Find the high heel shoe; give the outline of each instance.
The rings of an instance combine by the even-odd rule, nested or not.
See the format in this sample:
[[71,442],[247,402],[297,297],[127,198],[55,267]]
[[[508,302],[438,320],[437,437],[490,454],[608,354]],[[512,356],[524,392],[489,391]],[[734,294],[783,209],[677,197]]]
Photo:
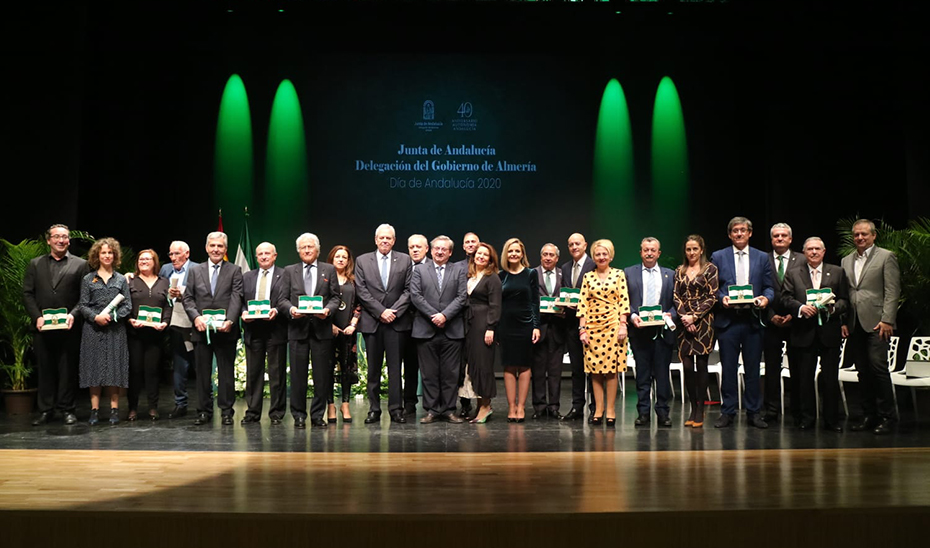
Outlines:
[[489,419],[493,413],[492,409],[483,417],[479,419],[477,417],[471,420],[470,423],[475,424],[485,424]]
[[340,412],[342,413],[344,423],[352,423],[352,417],[348,410],[349,408],[348,403],[344,402],[340,408]]
[[128,415],[127,420],[130,421],[136,421],[138,417],[138,414],[136,410],[131,410]]
[[612,418],[606,418],[606,426],[609,428],[615,428],[616,421],[616,417]]
[[337,418],[336,408],[334,404],[328,404],[327,409],[327,414],[328,422],[335,422]]
[[599,426],[603,424],[604,419],[604,415],[602,415],[598,417],[593,417],[591,420],[591,424],[594,426]]

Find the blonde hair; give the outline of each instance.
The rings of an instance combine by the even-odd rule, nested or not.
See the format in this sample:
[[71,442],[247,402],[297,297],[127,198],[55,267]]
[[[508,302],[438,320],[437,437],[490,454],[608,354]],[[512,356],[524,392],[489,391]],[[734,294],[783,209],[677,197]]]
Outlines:
[[[529,268],[529,263],[527,257],[525,245],[523,243],[519,238],[510,238],[505,243],[502,249],[502,254],[505,259],[508,255],[509,249],[513,244],[518,244],[521,250],[522,256],[520,263],[524,268]],[[509,272],[511,272],[510,262],[509,259],[503,261],[503,269]]]
[[613,243],[608,239],[599,239],[594,242],[591,246],[592,255],[593,255],[597,247],[602,247],[608,251],[609,259],[612,261],[615,255],[615,251]]

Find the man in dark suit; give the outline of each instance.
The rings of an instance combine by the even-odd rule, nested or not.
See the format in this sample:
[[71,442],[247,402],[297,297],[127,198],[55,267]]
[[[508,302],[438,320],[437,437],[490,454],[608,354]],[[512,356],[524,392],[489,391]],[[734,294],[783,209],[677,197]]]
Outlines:
[[[418,401],[419,369],[416,344],[405,344],[403,365],[404,375],[404,408],[407,415],[415,414]],[[407,242],[409,254],[412,262],[411,269],[419,265],[427,262],[427,254],[429,250],[429,242],[423,234],[414,234],[408,238]]]
[[381,375],[381,363],[387,361],[389,413],[393,422],[405,423],[401,366],[405,343],[412,326],[412,315],[407,313],[410,306],[409,285],[412,273],[410,256],[401,252],[392,251],[396,238],[394,228],[388,224],[382,224],[376,229],[375,238],[377,250],[359,256],[355,266],[356,289],[362,308],[359,325],[366,343],[368,363],[368,396],[370,407],[365,424],[380,423],[381,411],[380,393]]
[[[579,336],[579,325],[575,307],[566,307],[565,328],[565,341],[571,364],[572,386],[572,398],[571,409],[562,419],[567,420],[575,420],[584,418],[584,410],[586,390],[588,394],[593,394],[593,388],[590,379],[585,375],[584,366],[583,346]],[[586,254],[587,244],[583,235],[579,233],[573,233],[568,240],[568,247],[572,260],[562,264],[562,287],[575,288],[580,288],[585,274],[595,269],[595,262]],[[594,414],[594,401],[592,396],[589,405],[589,423]]]
[[[553,314],[548,313],[540,315],[540,338],[533,347],[532,390],[534,412],[533,419],[549,418],[561,419],[560,404],[561,377],[563,358],[565,350],[564,313]],[[536,269],[540,296],[558,297],[562,282],[562,271],[557,265],[560,253],[559,249],[554,243],[546,243],[541,249],[540,265]]]
[[[50,227],[46,235],[50,253],[30,260],[23,282],[23,296],[25,308],[37,330],[34,343],[37,362],[38,382],[38,403],[39,415],[32,423],[37,426],[51,422],[56,410],[63,414],[65,424],[72,425],[76,423],[75,408],[75,395],[77,387],[78,365],[81,331],[76,310],[80,297],[82,278],[91,271],[86,261],[69,253],[70,231],[66,225],[56,224]],[[43,330],[43,309],[68,309],[67,330]]]
[[896,257],[893,253],[874,245],[877,232],[873,221],[861,219],[854,223],[852,233],[856,251],[841,260],[850,287],[849,292],[851,310],[842,334],[849,337],[848,343],[858,374],[862,396],[863,420],[850,427],[854,431],[870,430],[877,435],[889,434],[893,429],[895,420],[894,396],[891,382],[887,355],[889,342],[894,330],[901,289],[900,271]]
[[[781,295],[782,307],[794,313],[795,319],[791,323],[790,343],[793,349],[793,358],[789,363],[791,378],[791,410],[797,425],[802,429],[812,429],[816,419],[815,373],[819,357],[821,366],[819,385],[823,395],[822,402],[824,425],[826,429],[837,432],[843,431],[839,421],[839,390],[838,377],[842,324],[848,305],[848,284],[842,267],[823,263],[825,249],[822,239],[812,236],[805,241],[803,248],[806,261],[804,265],[786,271]],[[820,307],[808,303],[807,290],[830,288],[836,301],[832,304]]]
[[[211,232],[207,237],[206,250],[210,260],[190,269],[188,277],[188,284],[183,296],[183,306],[193,324],[192,341],[194,345],[198,399],[198,415],[193,424],[202,425],[212,421],[213,407],[212,366],[215,357],[218,378],[217,403],[222,413],[222,425],[233,425],[234,405],[235,400],[234,369],[236,346],[239,335],[238,320],[241,312],[243,288],[241,267],[224,260],[228,246],[227,234],[220,232]],[[226,313],[223,321],[214,320],[212,314],[204,314],[208,310],[221,310]]]
[[[763,319],[766,325],[763,342],[763,353],[766,370],[764,385],[764,420],[768,422],[777,421],[781,410],[781,374],[784,343],[788,341],[791,330],[791,322],[796,311],[784,310],[781,305],[782,281],[788,271],[805,263],[803,256],[790,249],[793,236],[791,227],[785,223],[775,223],[770,230],[773,252],[768,255],[773,276],[773,288],[776,298],[766,309]],[[789,364],[793,350],[789,344],[788,349]]]
[[[724,428],[732,425],[738,408],[739,389],[738,384],[739,357],[742,353],[746,384],[744,401],[751,426],[763,429],[769,427],[761,415],[760,380],[760,365],[764,337],[759,316],[774,298],[770,263],[765,253],[748,245],[752,232],[752,223],[744,217],[735,217],[728,223],[728,232],[732,245],[712,253],[711,260],[718,268],[719,278],[718,301],[714,322],[723,370],[723,402],[721,415],[715,423],[715,427]],[[753,305],[731,305],[728,290],[730,285],[750,285],[753,289],[754,301]]]
[[[241,424],[259,423],[263,406],[265,365],[267,357],[270,391],[270,403],[269,416],[273,425],[280,425],[286,411],[286,395],[287,379],[286,375],[289,307],[284,305],[288,298],[289,280],[286,270],[275,266],[277,255],[275,245],[263,241],[255,250],[258,268],[243,274],[243,340],[246,350],[247,377],[246,388],[247,410]],[[267,318],[251,319],[248,313],[248,302],[253,300],[260,301],[270,301],[270,310]]]
[[190,366],[193,362],[192,323],[185,310],[181,300],[186,287],[190,269],[199,264],[189,259],[190,249],[185,241],[174,241],[170,244],[168,255],[171,263],[162,266],[159,275],[170,280],[169,297],[176,306],[172,306],[168,333],[173,356],[173,379],[175,398],[175,407],[168,415],[169,420],[187,415],[188,401],[187,381]]
[[[337,310],[341,301],[341,293],[334,265],[319,261],[320,243],[316,234],[304,233],[297,238],[296,245],[301,261],[286,268],[289,284],[288,296],[283,305],[291,317],[288,328],[291,360],[291,412],[295,422],[295,428],[306,428],[307,409],[308,368],[312,365],[314,388],[314,394],[310,408],[311,425],[315,427],[327,427],[324,417],[327,406],[333,395],[335,351],[332,317]],[[324,311],[318,314],[303,314],[298,311],[299,296],[322,296]]]
[[457,388],[462,359],[462,348],[465,332],[463,313],[467,302],[466,273],[460,265],[448,265],[454,242],[446,236],[437,236],[431,243],[432,262],[414,269],[410,285],[410,299],[416,310],[413,320],[412,336],[417,347],[423,386],[423,403],[427,413],[420,421],[423,425],[441,420],[454,423],[464,423],[463,419],[455,414]]
[[624,269],[629,295],[631,308],[629,338],[636,365],[637,406],[638,416],[635,420],[635,426],[644,426],[650,423],[651,391],[653,381],[656,386],[655,412],[658,426],[671,428],[672,424],[669,414],[669,402],[671,395],[669,367],[673,352],[676,348],[677,338],[675,333],[666,326],[644,326],[638,312],[641,306],[662,306],[663,317],[672,320],[677,317],[674,301],[674,272],[667,268],[658,266],[657,262],[661,254],[660,243],[656,238],[648,237],[641,241],[641,262]]

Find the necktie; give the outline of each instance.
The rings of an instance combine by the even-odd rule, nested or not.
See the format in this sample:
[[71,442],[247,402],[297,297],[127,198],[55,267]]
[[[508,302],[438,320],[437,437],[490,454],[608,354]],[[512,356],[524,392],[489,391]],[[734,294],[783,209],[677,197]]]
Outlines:
[[261,278],[259,285],[259,300],[265,300],[266,298],[268,270],[263,270]]
[[314,265],[310,264],[305,267],[305,278],[304,283],[306,295],[313,296],[315,291],[315,286],[313,276],[313,269]]
[[381,260],[381,279],[385,290],[387,289],[388,277],[388,255],[382,255]]
[[657,304],[656,287],[655,268],[651,268],[653,269],[648,269],[647,286],[647,306],[653,306]]
[[748,276],[746,273],[746,262],[745,251],[737,251],[737,285],[746,285],[748,282]]
[[573,267],[572,274],[572,285],[573,287],[577,287],[578,278],[580,269],[580,265],[576,262]]
[[812,271],[811,269],[811,277],[814,290],[815,289],[820,289],[820,279],[819,272],[817,269],[813,269]]
[[216,286],[220,265],[220,264],[213,265],[214,270],[211,279],[211,295],[215,295]]
[[552,271],[546,271],[544,275],[546,290],[547,294],[551,296],[553,291],[552,276]]
[[778,275],[779,282],[783,282],[785,273],[784,263],[785,259],[784,255],[778,256],[779,263],[777,275]]
[[440,293],[442,290],[443,276],[443,272],[444,266],[437,266],[436,268],[437,274],[438,286]]

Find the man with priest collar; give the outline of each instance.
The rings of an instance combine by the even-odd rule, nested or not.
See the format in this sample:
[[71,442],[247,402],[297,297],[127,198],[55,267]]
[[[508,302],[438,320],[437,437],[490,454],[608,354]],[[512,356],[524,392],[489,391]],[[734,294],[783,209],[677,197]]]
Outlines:
[[[806,261],[797,267],[786,271],[782,287],[781,299],[783,310],[792,312],[795,318],[791,323],[790,344],[793,350],[790,363],[791,399],[791,409],[796,425],[803,429],[810,429],[814,427],[817,411],[817,401],[816,390],[818,385],[822,393],[822,412],[824,429],[836,432],[843,432],[839,419],[839,389],[838,376],[843,319],[848,307],[848,283],[842,267],[823,263],[825,247],[820,237],[809,237],[803,245]],[[828,290],[833,302],[821,295],[819,299],[812,291]],[[822,368],[815,384],[815,377],[818,361]]]
[[[405,345],[403,364],[404,374],[404,410],[407,415],[415,414],[418,401],[419,369],[416,344],[409,343]],[[423,234],[413,234],[407,239],[408,251],[412,262],[411,269],[415,268],[417,265],[427,263],[428,259],[429,242]]]
[[[560,412],[560,398],[562,365],[565,349],[564,312],[557,313],[544,313],[540,315],[540,336],[533,348],[532,387],[533,418],[538,420],[543,418],[562,419]],[[558,265],[560,250],[554,243],[547,243],[540,249],[540,265],[535,268],[537,274],[540,297],[558,297],[562,283],[562,272]]]
[[188,277],[190,270],[199,264],[190,260],[190,247],[185,241],[174,241],[170,243],[168,255],[170,262],[162,266],[159,275],[168,279],[170,283],[168,295],[174,305],[171,311],[168,332],[172,354],[173,372],[173,385],[175,397],[175,407],[168,415],[169,420],[187,415],[188,403],[187,383],[190,367],[194,360],[192,337],[192,323],[183,306],[182,298],[188,283]]
[[[247,410],[241,424],[259,423],[263,407],[265,367],[267,357],[270,392],[269,417],[273,425],[280,425],[286,412],[288,317],[289,309],[284,304],[288,298],[289,280],[286,270],[275,266],[277,254],[275,245],[264,241],[256,247],[255,252],[258,268],[243,274],[243,340],[246,350],[246,394]],[[250,310],[249,301],[269,301],[266,314],[256,313],[260,309]]]
[[200,425],[212,422],[214,407],[212,372],[215,358],[218,380],[217,403],[221,411],[223,425],[233,425],[235,394],[234,363],[239,332],[239,318],[241,310],[243,292],[242,273],[240,267],[225,260],[228,244],[227,234],[221,232],[213,232],[207,235],[206,248],[209,260],[189,269],[188,284],[183,296],[183,306],[193,324],[192,341],[194,345],[195,363],[197,373],[198,415],[193,424]]
[[[646,237],[641,242],[641,262],[624,269],[628,288],[631,308],[629,338],[636,365],[637,409],[638,415],[634,422],[637,427],[649,425],[652,402],[651,389],[655,382],[655,412],[658,426],[671,428],[672,424],[669,414],[669,403],[671,396],[669,369],[672,356],[677,349],[677,336],[670,327],[677,316],[674,300],[674,271],[656,264],[661,254],[660,243],[656,238]],[[645,320],[639,314],[641,307],[661,306],[661,325],[644,325]]]
[[[46,240],[51,252],[30,260],[23,281],[23,300],[26,311],[37,331],[34,341],[38,378],[38,405],[39,415],[32,424],[39,427],[52,421],[56,411],[62,414],[65,425],[76,424],[75,403],[78,381],[78,365],[81,337],[80,315],[75,312],[80,299],[82,278],[92,270],[86,261],[69,253],[70,241],[70,229],[64,224],[54,224],[47,230]],[[45,318],[42,310],[67,309],[67,329],[44,329]]]
[[376,250],[359,256],[355,267],[356,289],[362,309],[359,326],[365,340],[369,367],[368,371],[367,390],[370,409],[365,420],[366,424],[379,423],[381,418],[380,386],[381,382],[381,364],[386,361],[388,378],[388,405],[391,421],[405,424],[403,384],[401,376],[401,365],[405,347],[412,325],[412,314],[407,313],[410,306],[409,286],[412,273],[412,261],[407,254],[393,250],[396,237],[394,228],[388,224],[382,224],[375,231]]
[[[764,421],[769,422],[776,421],[780,415],[782,398],[780,378],[783,360],[783,351],[789,338],[792,320],[796,318],[795,311],[783,309],[781,305],[781,293],[785,276],[788,271],[805,263],[804,255],[790,250],[793,234],[791,227],[787,223],[780,222],[773,225],[770,230],[772,251],[769,255],[771,271],[773,272],[773,288],[776,298],[766,309],[763,319],[766,325],[764,336],[763,362],[767,365],[764,383]],[[786,350],[789,363],[794,349],[788,343]]]
[[[579,334],[579,324],[576,314],[576,306],[567,306],[565,310],[565,341],[571,364],[572,386],[572,399],[570,411],[564,415],[563,420],[575,420],[584,418],[585,394],[593,394],[593,388],[590,378],[584,373],[584,362],[583,347]],[[580,289],[585,273],[595,270],[595,263],[586,253],[587,243],[583,235],[579,233],[573,233],[568,239],[568,249],[572,259],[562,265],[562,287]],[[594,401],[592,396],[589,403],[589,423],[594,415]]]
[[466,270],[461,264],[447,264],[453,248],[453,241],[445,236],[437,236],[431,243],[432,261],[414,269],[410,285],[410,299],[415,308],[413,320],[412,337],[417,347],[423,385],[423,405],[427,413],[419,422],[427,424],[442,420],[453,423],[464,423],[463,419],[456,415],[456,399],[465,333],[464,311],[467,303]]
[[[739,402],[739,389],[738,374],[741,354],[745,375],[745,391],[743,401],[746,407],[749,424],[757,428],[763,429],[768,427],[761,414],[760,381],[760,366],[764,336],[761,316],[774,298],[770,260],[765,253],[748,245],[752,230],[752,222],[746,218],[738,216],[728,222],[728,233],[732,245],[714,252],[710,261],[717,266],[719,275],[718,302],[714,322],[723,370],[721,415],[714,424],[718,428],[725,428],[733,425]],[[729,286],[752,286],[752,301],[747,303],[731,303]]]
[[[314,233],[302,233],[296,240],[296,247],[301,261],[285,268],[289,286],[288,295],[282,305],[287,310],[290,317],[288,324],[288,338],[291,362],[290,375],[290,407],[296,429],[306,429],[307,411],[307,394],[309,369],[312,365],[314,393],[309,412],[312,426],[325,428],[327,424],[324,415],[333,393],[335,353],[332,319],[342,299],[335,266],[318,260],[320,251],[320,240]],[[319,310],[301,310],[301,296],[311,298],[318,297]]]

